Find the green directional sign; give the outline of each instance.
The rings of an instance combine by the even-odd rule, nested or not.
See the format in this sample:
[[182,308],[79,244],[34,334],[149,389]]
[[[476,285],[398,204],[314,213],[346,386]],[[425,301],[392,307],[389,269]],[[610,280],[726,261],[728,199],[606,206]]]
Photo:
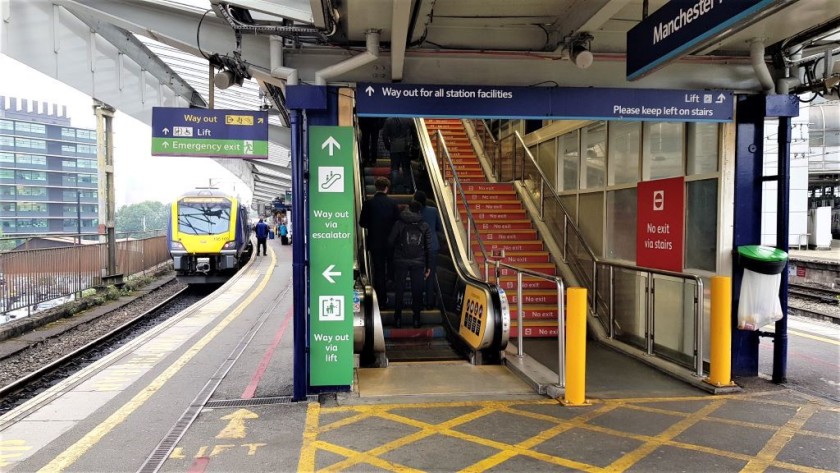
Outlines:
[[315,126],[310,128],[309,137],[310,172],[310,271],[311,286],[310,309],[310,386],[330,386],[351,385],[353,377],[353,259],[355,226],[352,157],[354,135],[352,127],[333,127]]

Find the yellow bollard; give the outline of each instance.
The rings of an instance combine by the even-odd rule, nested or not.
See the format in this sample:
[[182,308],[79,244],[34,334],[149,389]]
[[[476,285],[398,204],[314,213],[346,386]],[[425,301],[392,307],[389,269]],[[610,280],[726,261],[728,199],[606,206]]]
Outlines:
[[590,405],[586,402],[585,394],[586,344],[586,326],[587,292],[585,288],[574,287],[567,289],[566,332],[566,350],[565,354],[566,374],[566,384],[563,404],[569,406]]
[[710,372],[707,382],[718,387],[732,385],[731,376],[731,329],[732,325],[731,314],[731,277],[715,276],[711,278],[711,301],[710,344],[711,348],[710,359]]

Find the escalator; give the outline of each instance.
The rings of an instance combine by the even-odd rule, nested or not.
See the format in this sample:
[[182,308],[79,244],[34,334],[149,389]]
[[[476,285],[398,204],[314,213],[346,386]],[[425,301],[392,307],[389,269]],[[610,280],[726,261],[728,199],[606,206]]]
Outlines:
[[[421,147],[421,158],[412,162],[412,175],[402,177],[396,193],[389,195],[403,207],[407,206],[416,190],[423,190],[427,196],[426,205],[438,209],[443,227],[438,236],[440,249],[435,256],[437,263],[437,275],[436,304],[423,309],[419,329],[408,324],[395,328],[393,305],[383,301],[393,301],[396,284],[405,284],[403,318],[411,313],[411,294],[408,281],[389,281],[386,294],[375,294],[370,286],[372,269],[364,242],[360,245],[358,291],[365,302],[361,307],[364,330],[357,330],[357,351],[361,352],[360,360],[363,367],[385,367],[397,362],[466,362],[475,365],[501,363],[501,353],[507,343],[509,317],[497,288],[475,277],[464,258],[465,248],[459,246],[456,214],[437,204],[444,199],[439,184],[435,185],[436,169],[430,170],[426,158],[431,151],[429,138],[421,133],[419,140]],[[359,191],[367,200],[375,193],[374,183],[377,177],[390,175],[390,161],[384,148],[380,145],[377,160],[358,167]],[[364,332],[365,342],[359,343],[359,332]]]

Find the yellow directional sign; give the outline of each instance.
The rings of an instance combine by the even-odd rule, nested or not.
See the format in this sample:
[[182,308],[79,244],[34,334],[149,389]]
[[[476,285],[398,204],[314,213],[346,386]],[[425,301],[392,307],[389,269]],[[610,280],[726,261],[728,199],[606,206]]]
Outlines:
[[229,420],[227,426],[214,438],[221,439],[231,439],[246,438],[245,419],[256,419],[260,417],[258,415],[246,409],[240,409],[228,415],[221,418],[221,420]]

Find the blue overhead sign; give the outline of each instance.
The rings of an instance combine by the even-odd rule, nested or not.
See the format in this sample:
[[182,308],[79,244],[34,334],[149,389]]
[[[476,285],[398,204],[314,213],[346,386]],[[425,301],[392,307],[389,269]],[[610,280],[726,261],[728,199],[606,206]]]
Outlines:
[[733,92],[718,90],[670,90],[648,89],[516,87],[362,83],[357,86],[357,114],[361,116],[477,117],[482,118],[639,120],[692,122],[697,121],[725,122],[733,119]]
[[263,159],[268,159],[268,119],[267,112],[258,111],[154,107],[152,119],[152,156],[185,156]]
[[627,32],[627,80],[635,80],[679,57],[690,52],[707,40],[735,25],[748,19],[778,0],[671,0]]

